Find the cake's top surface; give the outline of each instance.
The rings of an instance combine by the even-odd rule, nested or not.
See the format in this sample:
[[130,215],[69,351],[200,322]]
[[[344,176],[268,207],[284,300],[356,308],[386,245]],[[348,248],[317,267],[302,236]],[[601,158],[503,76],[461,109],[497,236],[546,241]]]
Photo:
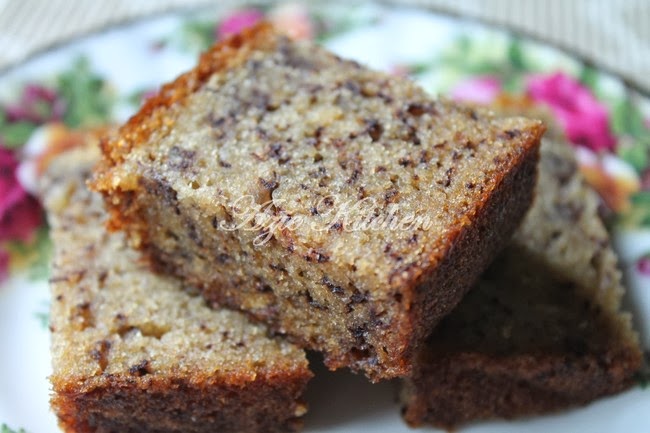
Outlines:
[[598,198],[579,173],[570,148],[565,143],[544,140],[542,144],[539,180],[535,202],[510,244],[482,277],[479,283],[463,300],[456,310],[443,320],[432,337],[431,342],[442,350],[453,349],[511,355],[520,353],[577,354],[624,348],[638,351],[637,337],[631,327],[629,314],[620,311],[621,298],[624,292],[615,254],[611,246],[607,231],[598,215]]
[[352,61],[345,61],[307,42],[292,42],[263,25],[217,45],[202,57],[198,67],[161,90],[120,132],[119,137],[104,144],[105,159],[94,186],[110,195],[139,188],[138,180],[141,175],[168,185],[183,199],[205,212],[223,208],[231,219],[223,224],[247,228],[247,243],[269,237],[306,258],[365,277],[368,286],[385,286],[404,269],[426,269],[444,254],[459,227],[471,223],[473,216],[523,154],[534,148],[544,129],[540,122],[521,118],[500,119],[489,113],[433,99],[409,80],[369,70]]
[[50,163],[43,180],[42,191],[55,247],[51,286],[53,299],[51,317],[53,366],[53,383],[62,389],[85,381],[86,386],[92,386],[92,382],[112,377],[138,378],[146,376],[188,379],[196,383],[211,382],[236,385],[253,381],[257,377],[299,378],[309,374],[304,352],[293,345],[276,338],[268,338],[265,326],[252,324],[239,312],[209,309],[200,297],[192,294],[176,280],[152,274],[141,261],[139,255],[127,246],[122,233],[107,233],[105,229],[106,216],[100,196],[87,190],[85,183],[99,154],[95,144],[66,152]]

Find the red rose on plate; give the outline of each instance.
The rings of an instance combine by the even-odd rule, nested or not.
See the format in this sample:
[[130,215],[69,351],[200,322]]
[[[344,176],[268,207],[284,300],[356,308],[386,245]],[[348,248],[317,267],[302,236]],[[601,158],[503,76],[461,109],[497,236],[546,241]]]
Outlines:
[[5,250],[0,249],[0,283],[5,280],[8,276],[8,272],[9,260],[10,258],[8,252],[4,251]]
[[0,242],[17,240],[22,241],[29,241],[36,228],[42,224],[42,214],[40,205],[34,197],[28,194],[18,181],[15,173],[19,162],[11,151],[0,147]]
[[609,114],[607,108],[597,100],[590,90],[575,79],[561,72],[548,75],[535,75],[528,78],[527,85],[527,93],[534,101],[545,104],[550,108],[556,119],[562,127],[568,139],[575,144],[581,145],[596,151],[610,151],[614,149],[616,140],[609,127]]
[[9,122],[22,121],[30,122],[37,125],[49,121],[58,120],[62,119],[64,111],[64,103],[58,96],[54,90],[35,84],[29,84],[24,87],[20,100],[17,103],[4,107],[5,114]]
[[643,275],[646,276],[650,276],[650,255],[646,255],[642,257],[637,261],[637,271]]

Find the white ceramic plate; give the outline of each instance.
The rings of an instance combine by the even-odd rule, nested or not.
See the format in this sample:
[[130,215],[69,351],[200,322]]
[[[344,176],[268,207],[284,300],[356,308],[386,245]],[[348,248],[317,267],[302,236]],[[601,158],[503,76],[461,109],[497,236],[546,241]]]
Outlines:
[[[612,228],[630,287],[629,297],[646,350],[650,345],[650,258],[650,208],[647,152],[644,160],[643,146],[650,143],[647,122],[650,105],[645,97],[611,76],[586,66],[575,58],[546,45],[510,35],[505,31],[419,9],[363,4],[352,7],[330,2],[308,8],[297,5],[270,5],[262,11],[234,15],[242,21],[255,20],[263,13],[299,37],[314,37],[342,56],[354,58],[375,68],[411,75],[432,93],[451,92],[455,97],[486,100],[508,91],[518,96],[529,92],[529,80],[536,79],[549,86],[550,77],[565,80],[592,98],[591,103],[605,112],[604,126],[611,136],[604,144],[601,137],[576,138],[579,160],[596,185],[605,180],[617,188],[599,189],[617,217]],[[72,42],[42,54],[0,76],[0,109],[35,111],[34,102],[56,107],[53,115],[72,126],[123,120],[138,107],[140,96],[192,66],[198,52],[210,43],[215,35],[237,25],[231,11],[211,10],[169,14],[122,26]],[[25,430],[30,433],[58,432],[54,415],[49,411],[49,363],[47,319],[48,292],[43,265],[48,247],[44,230],[37,233],[27,245],[0,243],[0,251],[11,249],[11,276],[0,285],[0,424],[6,424],[2,432]],[[306,418],[306,432],[409,432],[402,420],[395,399],[395,383],[370,384],[361,377],[345,372],[330,373],[317,366],[317,376],[307,390],[311,410]],[[638,386],[623,394],[601,400],[588,406],[553,415],[517,421],[481,423],[464,428],[463,432],[516,432],[580,431],[591,432],[650,432],[650,390]],[[0,135],[7,133],[12,144],[18,148],[30,131],[53,116],[46,115],[11,130],[7,125],[18,120],[0,122]],[[20,180],[27,190],[34,181],[30,168],[30,156],[39,150],[29,146],[15,152],[22,161]],[[537,101],[558,109],[562,98],[553,96]],[[577,112],[577,118],[563,124],[569,136],[584,113]],[[42,84],[53,92],[35,96]]]

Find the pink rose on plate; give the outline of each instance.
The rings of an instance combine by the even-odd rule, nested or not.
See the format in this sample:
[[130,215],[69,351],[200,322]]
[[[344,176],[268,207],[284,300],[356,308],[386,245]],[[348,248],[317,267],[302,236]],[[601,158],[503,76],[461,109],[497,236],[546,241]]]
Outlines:
[[0,242],[17,240],[22,241],[29,241],[36,228],[42,224],[42,214],[40,205],[37,200],[26,192],[17,179],[16,172],[18,161],[11,151],[0,147]]
[[478,76],[463,81],[458,84],[452,89],[450,94],[452,99],[462,102],[470,102],[482,104],[488,104],[494,101],[501,92],[502,88],[500,80],[498,78],[490,76]]
[[646,255],[642,257],[637,261],[637,268],[638,272],[645,276],[650,276],[650,255]]
[[612,133],[609,126],[609,114],[607,108],[595,98],[591,91],[569,75],[559,72],[549,75],[535,75],[528,78],[527,85],[527,93],[535,101],[548,105],[557,120],[562,127],[568,139],[573,143],[587,147],[595,151],[613,150],[617,140]]
[[26,121],[38,124],[53,120],[60,120],[63,116],[65,107],[63,102],[58,96],[54,90],[35,84],[30,84],[24,87],[20,100],[17,103],[4,107],[5,114],[9,122]]
[[248,8],[250,9],[242,9],[234,12],[221,21],[216,30],[216,35],[218,39],[222,39],[226,37],[240,32],[247,28],[256,24],[262,20],[264,16],[262,12],[256,9]]

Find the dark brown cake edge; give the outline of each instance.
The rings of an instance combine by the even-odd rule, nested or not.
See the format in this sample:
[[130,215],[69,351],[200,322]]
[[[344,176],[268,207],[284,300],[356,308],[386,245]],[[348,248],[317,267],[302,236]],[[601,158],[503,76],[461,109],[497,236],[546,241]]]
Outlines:
[[52,380],[54,390],[50,402],[58,417],[60,427],[67,433],[107,433],[111,432],[132,433],[181,433],[241,432],[246,433],[299,431],[302,426],[301,416],[307,409],[301,398],[306,385],[313,375],[307,368],[299,368],[294,371],[260,374],[251,382],[236,375],[232,377],[177,377],[149,375],[114,375],[108,374],[83,381]]
[[511,355],[499,357],[476,353],[431,354],[421,369],[403,383],[401,399],[404,420],[412,427],[428,424],[443,429],[452,430],[466,423],[496,418],[509,419],[525,416],[543,414],[586,404],[598,398],[620,392],[630,387],[634,382],[634,375],[640,368],[642,359],[639,351],[631,347],[622,347],[595,353],[579,354],[543,354]]
[[[503,162],[503,169],[498,171],[502,176],[494,181],[494,188],[486,193],[482,201],[478,204],[470,224],[457,223],[459,228],[446,239],[446,247],[439,258],[432,258],[431,262],[439,262],[431,274],[422,273],[422,268],[405,270],[395,276],[398,281],[413,282],[402,293],[410,293],[411,298],[404,303],[410,309],[403,312],[401,329],[406,331],[401,341],[406,349],[402,360],[407,362],[389,371],[398,376],[410,374],[411,358],[439,321],[452,311],[489,265],[493,259],[505,246],[516,229],[523,219],[533,200],[536,183],[540,141],[546,127],[540,124],[528,131],[527,147],[523,148],[517,157]],[[416,271],[420,275],[413,275]]]

